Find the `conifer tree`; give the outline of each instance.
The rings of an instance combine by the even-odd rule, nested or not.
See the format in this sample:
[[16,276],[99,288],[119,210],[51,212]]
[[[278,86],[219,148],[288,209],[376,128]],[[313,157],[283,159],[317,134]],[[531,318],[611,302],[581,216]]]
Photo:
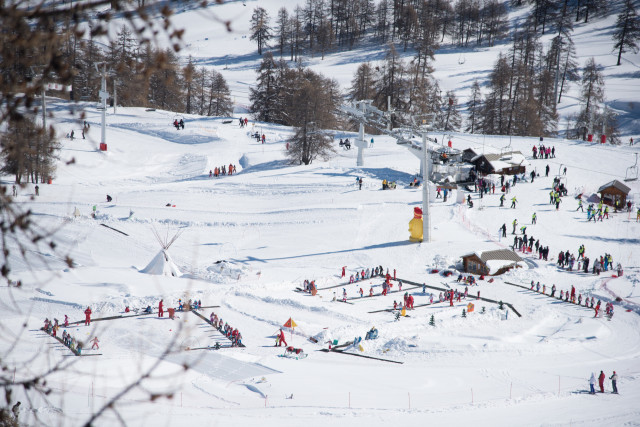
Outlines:
[[617,66],[621,65],[621,57],[624,52],[631,51],[637,54],[638,50],[638,42],[640,39],[640,18],[637,13],[634,2],[634,0],[625,0],[624,3],[622,12],[618,15],[614,32],[613,37],[616,42],[613,49],[618,49],[618,53]]
[[465,129],[466,132],[473,133],[477,132],[482,109],[482,96],[479,84],[477,79],[475,79],[471,89],[471,94],[469,100],[467,104],[467,126]]
[[586,140],[588,130],[592,130],[591,127],[593,125],[594,119],[598,111],[599,105],[604,99],[604,79],[601,71],[601,67],[597,65],[593,57],[587,61],[583,70],[581,82],[582,86],[581,93],[581,101],[582,107],[578,115],[577,121],[577,125],[582,132],[582,139]]
[[256,7],[253,12],[250,23],[250,30],[251,34],[250,39],[256,41],[258,48],[258,54],[262,55],[263,48],[267,47],[271,36],[270,18],[266,10],[261,7]]

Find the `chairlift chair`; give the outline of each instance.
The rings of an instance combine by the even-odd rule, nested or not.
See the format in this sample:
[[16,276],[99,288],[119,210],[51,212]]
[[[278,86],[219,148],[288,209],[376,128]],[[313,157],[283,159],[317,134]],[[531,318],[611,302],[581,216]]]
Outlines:
[[636,161],[635,159],[635,164],[627,168],[624,181],[634,181],[638,179],[639,172],[638,167],[638,153],[635,153]]

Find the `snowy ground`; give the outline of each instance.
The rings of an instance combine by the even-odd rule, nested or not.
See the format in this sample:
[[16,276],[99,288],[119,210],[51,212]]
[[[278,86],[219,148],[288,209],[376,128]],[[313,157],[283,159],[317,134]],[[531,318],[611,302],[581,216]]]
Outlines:
[[[40,185],[40,196],[31,201],[32,185],[20,190],[17,203],[31,210],[41,226],[55,229],[60,251],[29,250],[28,263],[13,257],[11,267],[24,284],[21,289],[0,287],[1,355],[10,350],[9,361],[29,361],[29,369],[40,370],[60,360],[74,362],[68,370],[49,379],[55,392],[48,403],[36,400],[31,408],[23,406],[22,421],[32,425],[35,414],[47,425],[77,425],[144,369],[152,365],[170,342],[174,350],[146,386],[149,390],[174,392],[174,398],[147,402],[139,389],[125,396],[120,411],[130,425],[206,424],[211,425],[320,425],[328,422],[353,426],[400,424],[505,425],[635,425],[640,423],[640,335],[640,250],[634,213],[617,213],[597,224],[586,222],[586,215],[576,211],[575,193],[590,193],[614,178],[623,179],[638,147],[612,147],[574,141],[544,139],[556,147],[557,159],[529,160],[540,175],[549,163],[551,176],[515,186],[512,192],[520,200],[516,209],[499,208],[498,193],[476,200],[473,210],[455,203],[456,197],[432,203],[432,243],[409,244],[408,223],[422,193],[406,186],[420,168],[416,157],[387,137],[376,137],[375,148],[366,151],[365,167],[356,169],[356,151],[338,151],[331,161],[289,167],[283,155],[290,128],[258,123],[243,130],[221,118],[185,117],[185,131],[172,129],[173,113],[120,107],[117,115],[108,114],[108,152],[96,151],[100,114],[89,107],[90,139],[64,140],[59,169],[52,185]],[[379,293],[381,280],[373,279],[353,285],[341,285],[340,268],[347,265],[347,273],[381,264],[403,279],[432,286],[465,290],[454,278],[429,273],[432,268],[455,268],[470,251],[503,248],[513,239],[498,240],[498,227],[515,219],[529,225],[534,211],[539,219],[526,232],[550,247],[552,260],[545,262],[529,255],[524,267],[470,289],[470,294],[512,303],[522,318],[481,301],[465,319],[461,312],[469,301],[416,308],[398,322],[390,312],[368,313],[391,307],[398,294],[340,303],[332,301],[334,291],[356,298],[359,287]],[[181,313],[175,321],[154,316],[105,321],[67,329],[82,341],[99,335],[101,356],[78,358],[38,330],[45,317],[80,321],[88,304],[97,318],[121,313],[125,307],[156,307],[161,297],[167,307],[187,298],[199,299],[224,319],[242,332],[246,348],[183,351],[226,341],[193,313]],[[619,297],[613,319],[593,318],[593,312],[505,283],[527,284],[532,280],[580,292],[606,302]],[[558,269],[553,261],[561,249],[576,253],[581,243],[591,258],[608,252],[624,266],[624,277],[614,279],[609,271],[597,276]],[[184,232],[168,252],[184,274],[181,278],[148,275],[140,272],[160,250],[151,229],[164,233]],[[513,147],[529,156],[536,139],[461,135],[452,135],[453,146]],[[398,364],[318,351],[334,338],[343,343],[363,335],[374,325],[380,332],[379,338],[346,351],[403,362]],[[291,317],[298,325],[293,335],[286,333],[289,343],[303,348],[308,357],[299,361],[282,357],[282,348],[273,348],[276,330]],[[589,375],[618,371],[620,394],[608,394],[586,395]],[[547,202],[552,177],[566,166],[568,193],[558,211]],[[229,163],[237,165],[237,175],[209,179],[208,170]],[[306,279],[315,279],[320,291],[316,297],[294,291]],[[405,285],[418,305],[428,302],[428,292]],[[55,124],[62,135],[76,126],[62,114]],[[266,134],[267,144],[259,144],[248,136],[255,127]],[[381,179],[397,180],[397,190],[381,191]],[[640,183],[630,181],[634,203],[640,203]],[[113,413],[107,413],[99,425],[119,424]],[[76,267],[69,270],[60,254],[73,257]],[[69,105],[51,100],[51,107],[63,112]],[[357,176],[365,177],[361,192],[354,184]],[[189,372],[181,370],[184,362],[196,365]],[[320,339],[317,345],[307,340],[308,335]],[[89,217],[96,204],[96,220]],[[436,327],[428,325],[433,314]]]

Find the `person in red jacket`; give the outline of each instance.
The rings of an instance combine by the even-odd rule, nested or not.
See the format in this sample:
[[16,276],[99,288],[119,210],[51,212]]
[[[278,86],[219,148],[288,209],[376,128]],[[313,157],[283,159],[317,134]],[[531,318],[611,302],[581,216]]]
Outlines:
[[342,269],[341,278],[344,278],[346,273],[346,266],[343,266]]
[[283,330],[281,328],[280,330],[278,342],[278,346],[282,346],[282,344],[283,342],[286,347],[288,345],[285,339],[285,335]]
[[600,392],[603,393],[604,393],[604,382],[606,377],[602,370],[598,378],[599,382]]
[[91,311],[90,307],[86,307],[88,308],[84,311],[85,315],[85,326],[89,326],[90,325],[91,317],[90,319],[91,315],[92,311]]
[[163,309],[163,300],[161,299],[159,303],[158,313],[158,317],[163,317],[164,310]]

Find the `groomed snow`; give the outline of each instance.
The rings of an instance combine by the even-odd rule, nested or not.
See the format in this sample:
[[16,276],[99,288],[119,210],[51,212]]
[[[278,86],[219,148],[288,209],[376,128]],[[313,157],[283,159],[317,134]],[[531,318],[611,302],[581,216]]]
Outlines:
[[[640,335],[638,234],[640,230],[634,212],[613,213],[601,223],[586,223],[586,214],[577,211],[576,193],[592,194],[602,183],[621,178],[637,149],[545,138],[556,149],[557,159],[528,160],[541,175],[534,183],[519,183],[510,192],[520,200],[516,209],[499,208],[498,193],[476,198],[473,210],[457,203],[455,195],[432,202],[432,243],[409,243],[408,224],[421,200],[421,191],[407,186],[419,169],[418,159],[390,138],[377,136],[375,148],[366,150],[365,167],[355,168],[356,150],[340,150],[329,162],[315,161],[310,166],[288,165],[283,153],[291,128],[253,122],[247,131],[220,119],[185,115],[186,130],[174,131],[170,112],[125,108],[108,114],[108,152],[97,152],[95,139],[99,133],[99,112],[89,106],[90,140],[64,140],[58,172],[51,185],[40,185],[40,196],[32,200],[32,185],[20,190],[17,203],[32,212],[40,225],[56,230],[60,253],[43,248],[27,251],[29,264],[12,257],[13,273],[24,282],[22,288],[0,288],[3,355],[20,334],[6,361],[29,360],[28,370],[39,371],[62,359],[75,362],[69,370],[48,379],[54,392],[47,403],[37,398],[30,410],[23,401],[22,421],[32,425],[36,414],[45,425],[76,425],[155,361],[169,343],[175,350],[146,385],[147,390],[173,392],[175,397],[148,402],[140,389],[127,394],[118,409],[129,425],[321,425],[329,422],[339,425],[539,425],[620,425],[637,423],[640,418]],[[384,310],[403,298],[400,294],[360,299],[358,291],[381,293],[381,280],[371,279],[348,285],[339,276],[343,265],[348,277],[356,271],[381,265],[402,280],[465,291],[454,278],[428,272],[459,267],[464,253],[509,247],[513,236],[500,240],[498,227],[515,219],[551,251],[549,263],[528,255],[525,266],[470,288],[468,294],[511,303],[522,317],[487,302],[472,300],[416,308],[398,321]],[[94,318],[117,315],[128,305],[132,308],[156,307],[162,297],[165,307],[176,306],[179,299],[199,299],[224,320],[241,331],[246,349],[183,350],[229,342],[192,313],[178,313],[177,319],[142,316],[70,327],[67,331],[83,341],[99,335],[101,356],[77,358],[39,330],[45,317],[81,321],[85,307],[91,305]],[[624,276],[614,279],[610,271],[597,276],[559,269],[553,261],[561,249],[576,253],[582,243],[591,259],[608,252],[624,266]],[[613,319],[595,318],[593,312],[506,283],[528,286],[531,280],[566,290],[574,285],[579,293],[607,302],[618,298]],[[181,278],[140,273],[159,250],[152,229],[184,232],[170,248],[171,257],[184,274]],[[527,154],[537,139],[453,134],[453,147],[484,146],[496,149],[509,145]],[[362,341],[363,355],[404,362],[399,364],[319,351],[334,339],[344,343],[366,333],[374,325],[380,332],[378,340]],[[601,370],[618,373],[620,394],[587,395],[588,377]],[[289,344],[302,348],[309,356],[301,361],[282,357],[283,348],[274,348],[275,334],[290,316],[299,326],[285,335]],[[551,178],[566,166],[568,193],[558,211],[548,203]],[[406,283],[401,291],[413,294],[416,306],[427,303],[432,289]],[[237,175],[208,178],[209,169],[229,163],[237,165]],[[306,279],[315,279],[319,292],[315,297],[294,291]],[[254,126],[266,134],[267,144],[259,144],[249,136]],[[61,135],[72,126],[63,113],[55,123]],[[634,203],[640,202],[640,184],[628,181]],[[382,178],[398,182],[397,190],[381,191]],[[107,412],[100,425],[119,425],[113,412]],[[51,107],[63,111],[72,105],[50,99]],[[473,301],[476,309],[463,318],[461,310]],[[67,253],[76,261],[70,270],[61,256]],[[357,175],[365,179],[361,192],[354,185]],[[351,304],[339,303],[344,288]],[[194,369],[183,371],[184,362],[195,363]],[[530,225],[532,212],[538,214],[538,224]],[[546,164],[551,166],[550,177],[543,177]],[[83,216],[73,217],[76,206]],[[89,217],[96,204],[96,219]]]

